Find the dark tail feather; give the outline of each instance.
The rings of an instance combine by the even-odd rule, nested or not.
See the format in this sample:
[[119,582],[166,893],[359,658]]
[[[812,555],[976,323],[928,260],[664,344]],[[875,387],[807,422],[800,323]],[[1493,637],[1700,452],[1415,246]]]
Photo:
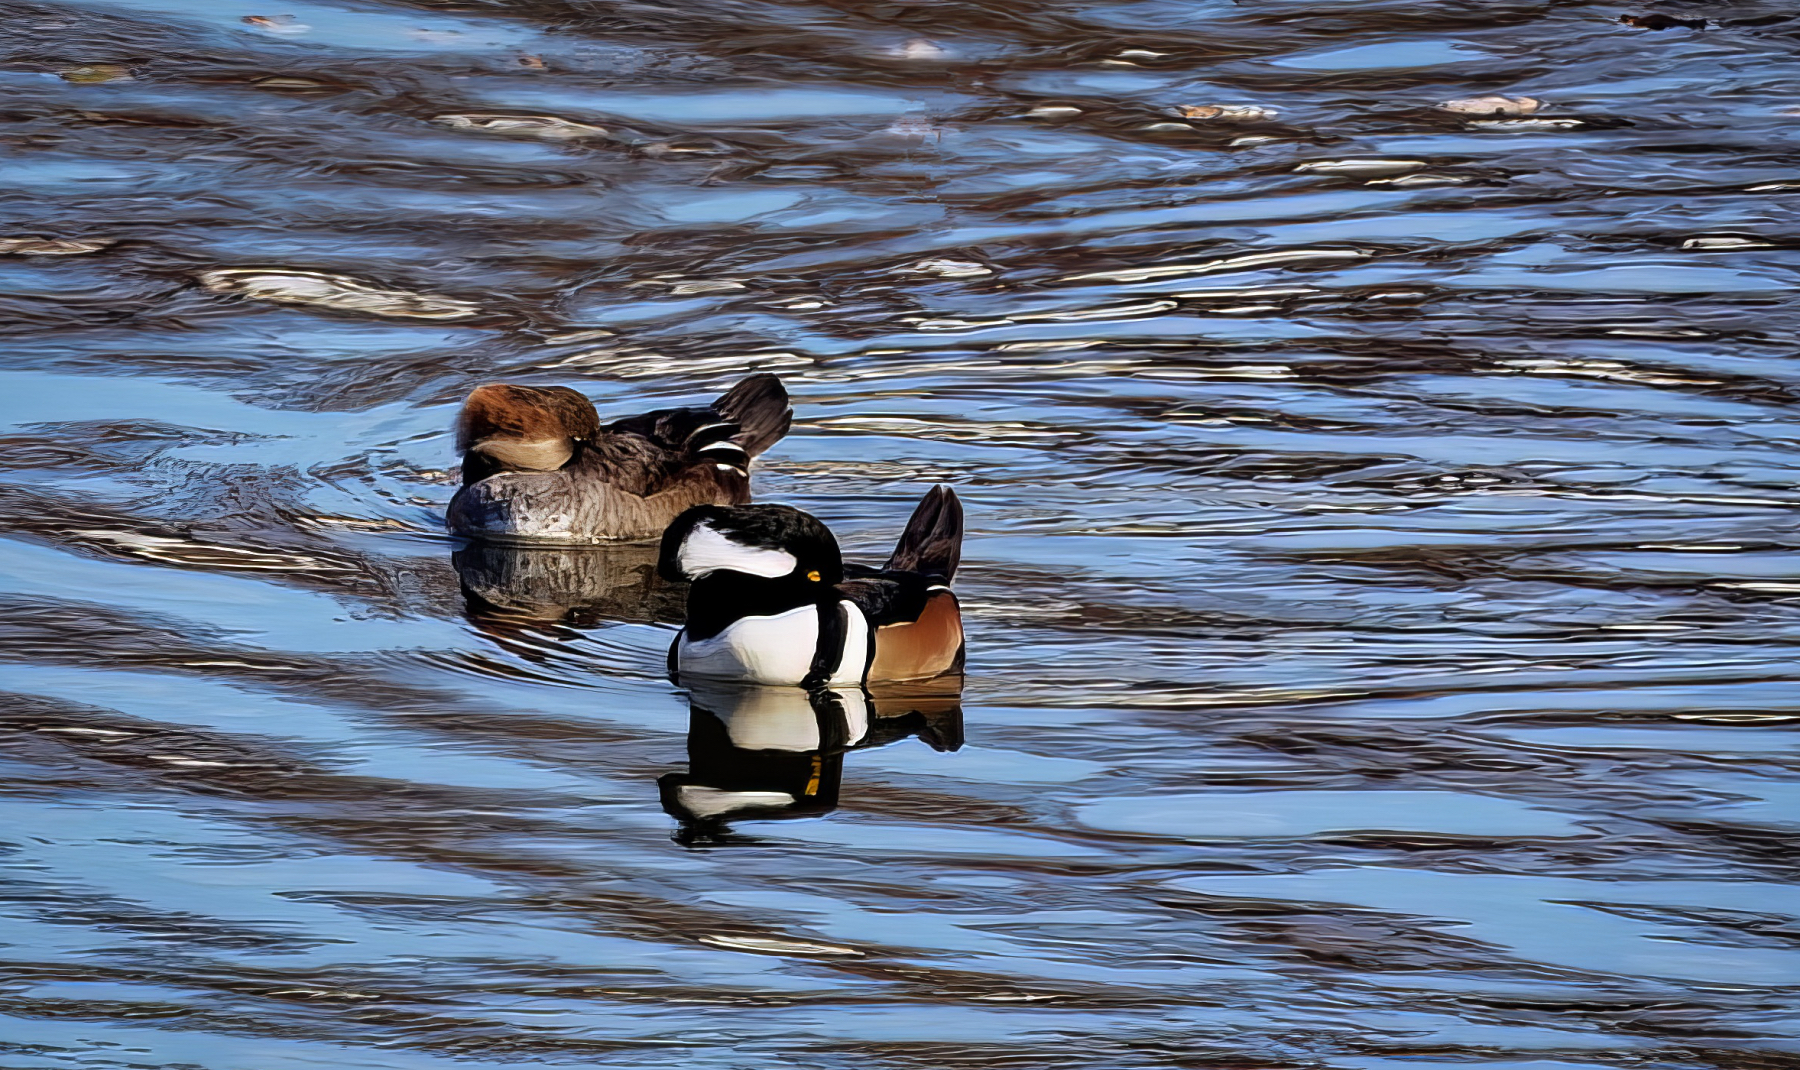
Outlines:
[[792,413],[787,392],[776,375],[764,373],[747,377],[712,403],[715,412],[738,426],[739,430],[732,438],[752,457],[759,455],[785,435],[791,425]]
[[911,516],[893,554],[885,566],[889,570],[915,571],[948,583],[952,580],[960,561],[960,547],[963,531],[963,512],[955,492],[947,486],[939,485],[926,494]]

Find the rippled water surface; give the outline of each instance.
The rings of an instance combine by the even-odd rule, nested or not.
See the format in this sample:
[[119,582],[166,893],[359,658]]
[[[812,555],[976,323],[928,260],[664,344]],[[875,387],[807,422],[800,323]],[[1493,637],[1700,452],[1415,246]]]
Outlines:
[[[521,1066],[903,1068],[1793,1067],[1800,1034],[1800,559],[1797,555],[1800,15],[1780,3],[852,0],[461,0],[8,0],[0,4],[0,719],[0,1066],[265,1070]],[[613,415],[710,395],[753,368],[784,376],[798,420],[757,474],[758,495],[818,512],[863,560],[878,559],[925,487],[949,481],[965,499],[969,676],[956,695],[688,695],[662,676],[679,594],[656,585],[639,548],[528,556],[460,546],[440,533],[455,466],[447,426],[467,389],[490,379],[577,386]],[[1456,113],[1437,104],[1495,94],[1543,102]],[[726,795],[769,803],[720,817]]]

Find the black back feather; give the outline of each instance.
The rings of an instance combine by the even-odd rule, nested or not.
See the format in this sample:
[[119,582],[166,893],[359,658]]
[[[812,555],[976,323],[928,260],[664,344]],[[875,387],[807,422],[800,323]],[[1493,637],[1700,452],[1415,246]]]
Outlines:
[[916,572],[938,582],[948,584],[953,578],[960,561],[960,548],[963,531],[963,513],[959,500],[951,488],[940,484],[928,492],[915,509],[892,555],[884,567],[886,571]]
[[[607,431],[631,433],[647,439],[677,457],[687,460],[711,459],[747,470],[749,461],[784,436],[793,418],[787,393],[777,377],[766,373],[747,377],[709,405],[662,409],[616,421],[606,426]],[[721,448],[720,443],[735,443],[741,450]]]
[[745,378],[712,403],[711,409],[728,421],[737,425],[739,431],[731,437],[752,457],[758,456],[786,434],[791,424],[792,412],[787,391],[774,374],[760,373]]

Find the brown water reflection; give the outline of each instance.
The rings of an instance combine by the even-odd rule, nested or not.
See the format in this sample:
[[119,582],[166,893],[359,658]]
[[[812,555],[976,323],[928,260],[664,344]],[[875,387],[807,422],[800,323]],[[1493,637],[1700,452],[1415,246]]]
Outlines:
[[[425,1068],[543,1064],[642,1067],[1783,1066],[1795,1057],[1797,784],[1795,488],[1796,15],[1769,3],[1311,3],[1286,0],[676,6],[213,0],[0,0],[0,809],[0,1064],[10,1067]],[[483,380],[573,385],[617,416],[715,393],[753,369],[777,372],[793,392],[797,424],[756,472],[756,493],[825,518],[853,558],[878,559],[926,485],[955,484],[972,531],[959,581],[970,651],[960,706],[841,697],[768,720],[811,736],[737,738],[739,701],[674,689],[663,664],[679,602],[636,548],[504,552],[445,539],[455,404]],[[684,823],[657,781],[795,800]],[[1514,115],[1440,106],[1490,95],[1541,102]]]

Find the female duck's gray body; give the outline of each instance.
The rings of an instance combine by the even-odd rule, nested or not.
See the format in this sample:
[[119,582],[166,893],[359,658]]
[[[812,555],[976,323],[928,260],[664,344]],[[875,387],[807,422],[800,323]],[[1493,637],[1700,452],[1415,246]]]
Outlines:
[[748,377],[708,406],[660,410],[601,426],[591,401],[573,390],[492,384],[477,388],[467,400],[458,423],[458,447],[463,453],[463,485],[450,504],[446,524],[454,534],[489,539],[580,543],[657,538],[674,518],[698,504],[737,505],[750,501],[749,471],[752,460],[786,433],[792,417],[787,394],[777,378],[767,374]]

